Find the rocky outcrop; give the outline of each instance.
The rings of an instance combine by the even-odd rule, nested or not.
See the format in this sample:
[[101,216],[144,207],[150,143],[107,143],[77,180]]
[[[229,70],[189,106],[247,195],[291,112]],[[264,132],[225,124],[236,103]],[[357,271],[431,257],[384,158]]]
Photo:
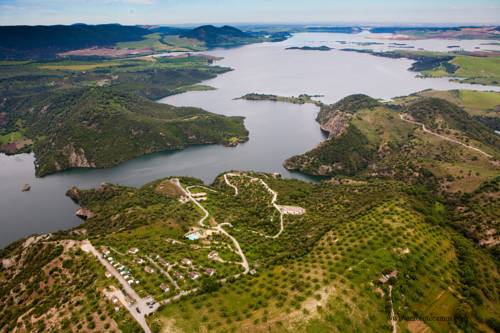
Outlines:
[[296,156],[293,157],[288,159],[284,161],[283,166],[286,169],[290,171],[297,171],[301,169],[302,164],[295,158]]
[[75,214],[76,215],[79,217],[83,219],[86,219],[94,217],[95,215],[92,211],[87,208],[83,208],[83,207],[79,209],[78,209]]
[[100,185],[97,189],[98,192],[103,193],[110,193],[115,191],[115,186],[109,183],[105,182],[104,182],[100,184]]
[[321,130],[328,133],[330,137],[337,137],[344,133],[349,124],[350,117],[344,112],[337,110],[332,112],[329,118],[324,121],[320,125]]
[[85,155],[85,151],[81,148],[77,151],[75,149],[73,145],[69,144],[63,148],[63,154],[68,157],[68,163],[69,167],[91,168],[96,167],[95,163],[88,160]]
[[67,196],[73,200],[74,202],[79,203],[81,198],[80,195],[80,191],[76,186],[72,186],[66,193],[66,197]]
[[[74,186],[73,186],[66,192],[66,196],[67,196],[72,199],[75,203],[80,203],[82,200],[82,192],[78,187]],[[95,189],[96,192],[103,193],[111,193],[115,192],[115,186],[111,184],[104,182],[102,183],[101,183],[99,187]]]

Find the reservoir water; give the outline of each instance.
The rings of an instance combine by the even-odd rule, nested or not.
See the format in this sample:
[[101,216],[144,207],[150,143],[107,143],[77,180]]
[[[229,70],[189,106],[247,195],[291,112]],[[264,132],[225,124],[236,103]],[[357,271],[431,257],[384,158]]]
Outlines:
[[[122,164],[113,168],[94,170],[72,170],[41,178],[34,177],[33,154],[24,154],[13,156],[0,155],[0,248],[19,238],[36,233],[45,233],[73,227],[82,222],[74,214],[77,207],[64,193],[73,185],[84,188],[94,187],[105,181],[134,186],[139,186],[156,179],[173,175],[198,177],[208,183],[221,173],[231,169],[279,172],[285,177],[308,178],[296,173],[290,173],[281,166],[285,159],[310,149],[324,139],[315,120],[317,109],[314,105],[298,105],[268,102],[253,102],[234,99],[250,92],[275,94],[289,96],[303,93],[325,95],[320,100],[331,103],[352,93],[364,93],[374,97],[387,99],[430,88],[443,90],[456,89],[500,90],[499,87],[490,87],[453,83],[445,79],[421,79],[407,70],[412,61],[404,59],[392,59],[336,50],[318,51],[285,50],[288,46],[327,45],[336,48],[346,47],[388,49],[392,41],[374,39],[368,34],[355,35],[322,33],[304,33],[295,35],[285,42],[257,44],[232,49],[216,50],[207,53],[225,58],[218,65],[231,67],[235,70],[203,83],[218,88],[214,91],[190,92],[165,98],[159,102],[177,105],[197,106],[219,114],[244,116],[246,126],[250,132],[250,141],[233,148],[218,146],[195,146],[182,151],[151,154]],[[473,50],[487,41],[461,41],[427,40],[401,42],[430,50],[446,50],[448,45],[457,45],[466,50]],[[366,41],[377,41],[385,44],[366,47],[358,44]],[[21,189],[24,184],[31,184],[31,191],[22,193]],[[496,46],[487,46],[490,50]]]

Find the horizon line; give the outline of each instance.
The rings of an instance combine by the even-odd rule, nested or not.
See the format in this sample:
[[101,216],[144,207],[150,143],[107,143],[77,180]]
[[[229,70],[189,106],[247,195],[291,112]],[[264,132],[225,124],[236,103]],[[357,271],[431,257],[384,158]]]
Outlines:
[[13,26],[55,26],[59,25],[64,26],[69,26],[81,24],[90,26],[115,24],[125,26],[147,26],[174,27],[191,26],[214,25],[218,26],[229,25],[239,26],[254,25],[260,25],[271,26],[275,25],[294,26],[309,26],[348,27],[413,27],[417,28],[436,27],[443,27],[447,28],[456,27],[495,27],[500,26],[500,22],[496,23],[471,23],[449,22],[431,23],[413,22],[409,23],[393,22],[340,22],[322,21],[300,22],[289,22],[284,21],[280,22],[197,22],[175,23],[145,23],[127,24],[116,22],[90,23],[78,22],[64,24],[59,23],[49,24],[16,24],[6,25],[0,24],[0,27]]

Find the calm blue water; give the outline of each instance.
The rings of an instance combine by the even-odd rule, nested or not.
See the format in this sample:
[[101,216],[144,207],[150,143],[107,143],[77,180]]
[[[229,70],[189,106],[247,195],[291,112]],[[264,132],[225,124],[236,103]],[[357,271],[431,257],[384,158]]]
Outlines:
[[[307,151],[324,139],[315,118],[318,110],[315,106],[265,102],[253,102],[233,99],[250,92],[279,94],[289,96],[303,93],[324,95],[323,102],[333,102],[352,93],[365,93],[375,97],[386,99],[430,88],[443,90],[460,88],[493,89],[499,88],[454,84],[445,79],[420,79],[406,69],[411,65],[411,61],[403,59],[387,59],[368,55],[335,50],[327,52],[284,50],[290,46],[317,45],[330,45],[335,47],[338,40],[367,41],[370,36],[337,34],[297,34],[286,42],[258,44],[227,50],[216,50],[208,53],[224,57],[220,65],[231,67],[235,70],[203,83],[217,87],[215,91],[191,92],[166,98],[160,102],[178,105],[198,106],[219,114],[244,116],[246,126],[250,132],[250,141],[233,148],[218,146],[197,146],[181,151],[152,154],[122,164],[113,168],[97,170],[73,170],[39,179],[34,176],[33,156],[29,154],[13,156],[0,155],[0,248],[17,239],[35,233],[46,233],[75,226],[82,222],[73,214],[78,207],[64,195],[66,190],[74,185],[85,188],[94,187],[105,181],[134,186],[139,186],[159,178],[176,175],[197,177],[209,183],[219,174],[228,170],[249,170],[282,173],[284,177],[308,178],[296,173],[290,173],[282,167],[283,161],[289,157]],[[456,45],[457,41],[430,40],[417,42],[429,49],[440,49],[450,44]],[[464,41],[464,48],[473,48],[484,41]],[[21,187],[26,183],[31,184],[31,192],[21,192]]]

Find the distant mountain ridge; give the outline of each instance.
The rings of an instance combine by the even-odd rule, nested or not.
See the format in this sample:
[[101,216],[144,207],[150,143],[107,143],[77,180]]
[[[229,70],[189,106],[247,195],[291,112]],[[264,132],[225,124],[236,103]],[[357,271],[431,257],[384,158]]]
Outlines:
[[147,35],[158,33],[162,35],[176,35],[180,37],[199,40],[205,43],[206,47],[229,47],[263,41],[263,37],[255,35],[227,25],[220,27],[216,27],[212,25],[205,25],[192,29],[157,26],[128,26],[117,24],[88,25],[81,23],[70,25],[36,26],[0,26],[0,60],[42,60],[53,59],[59,54],[67,51],[97,47],[105,47],[114,48],[118,43],[140,41],[145,39]]
[[253,36],[237,28],[226,25],[221,27],[217,27],[212,25],[205,25],[180,33],[180,37],[197,39],[205,42],[208,46],[212,46],[225,43],[232,40],[237,39],[249,39],[253,38]]
[[84,24],[75,24],[68,26],[64,25],[44,26],[0,26],[0,59],[14,59],[25,58],[38,59],[51,58],[57,53],[74,49],[86,48],[96,46],[111,46],[118,42],[138,40],[152,31],[150,30],[136,26],[125,26],[117,24],[88,25]]

